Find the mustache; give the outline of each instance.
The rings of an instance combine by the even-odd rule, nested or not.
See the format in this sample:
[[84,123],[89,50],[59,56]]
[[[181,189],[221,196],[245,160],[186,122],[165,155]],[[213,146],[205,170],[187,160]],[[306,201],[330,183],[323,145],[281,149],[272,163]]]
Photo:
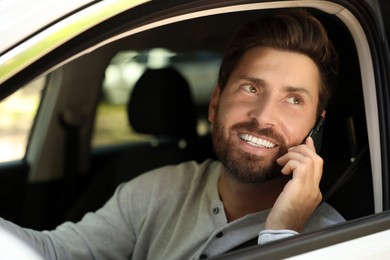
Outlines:
[[278,146],[286,147],[286,143],[283,137],[279,134],[272,128],[268,127],[264,128],[261,128],[259,124],[256,120],[252,120],[250,121],[238,123],[232,126],[230,130],[237,131],[247,131],[259,136],[265,136],[275,141],[280,145]]

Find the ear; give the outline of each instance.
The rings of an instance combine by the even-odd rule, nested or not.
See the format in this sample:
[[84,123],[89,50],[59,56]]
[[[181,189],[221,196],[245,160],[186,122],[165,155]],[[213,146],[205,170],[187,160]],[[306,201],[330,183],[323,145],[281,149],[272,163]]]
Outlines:
[[212,123],[214,122],[215,118],[216,112],[218,105],[221,92],[220,86],[218,84],[214,89],[212,93],[209,105],[208,114],[208,120]]

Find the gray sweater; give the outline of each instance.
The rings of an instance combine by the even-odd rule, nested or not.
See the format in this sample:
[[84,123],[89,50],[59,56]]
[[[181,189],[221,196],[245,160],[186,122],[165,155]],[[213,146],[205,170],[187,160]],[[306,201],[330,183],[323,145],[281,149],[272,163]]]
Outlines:
[[[230,223],[227,222],[223,204],[218,195],[217,183],[221,166],[219,162],[208,160],[201,164],[194,162],[188,162],[175,166],[167,166],[142,175],[131,181],[120,185],[111,199],[100,209],[96,213],[87,213],[79,223],[73,223],[67,222],[59,226],[55,230],[40,232],[21,228],[0,218],[0,225],[14,233],[32,246],[47,259],[197,259],[203,254],[210,257],[223,253],[252,238],[258,237],[264,226],[269,210],[251,214]],[[342,217],[330,206],[324,203],[318,207],[306,226],[305,232],[343,221]],[[259,241],[277,239],[279,234],[273,235],[265,231],[265,237]],[[282,232],[280,237],[288,236],[295,233],[288,231]]]

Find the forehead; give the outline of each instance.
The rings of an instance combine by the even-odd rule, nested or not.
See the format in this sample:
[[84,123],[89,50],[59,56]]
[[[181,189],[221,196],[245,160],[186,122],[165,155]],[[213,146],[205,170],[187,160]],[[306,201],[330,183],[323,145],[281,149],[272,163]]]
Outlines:
[[265,86],[272,86],[295,87],[304,88],[313,93],[317,93],[318,95],[320,84],[320,77],[318,67],[311,58],[306,55],[295,52],[288,51],[267,47],[255,47],[248,50],[243,54],[231,76],[231,80],[237,80],[241,78],[251,78],[256,79]]

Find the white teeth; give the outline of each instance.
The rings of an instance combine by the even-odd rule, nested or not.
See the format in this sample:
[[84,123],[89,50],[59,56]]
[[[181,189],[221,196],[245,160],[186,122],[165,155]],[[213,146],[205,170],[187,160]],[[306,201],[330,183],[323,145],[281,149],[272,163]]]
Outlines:
[[260,146],[270,148],[276,147],[274,146],[276,145],[266,140],[259,138],[253,136],[248,134],[240,134],[240,138],[246,141],[250,144],[256,146]]

